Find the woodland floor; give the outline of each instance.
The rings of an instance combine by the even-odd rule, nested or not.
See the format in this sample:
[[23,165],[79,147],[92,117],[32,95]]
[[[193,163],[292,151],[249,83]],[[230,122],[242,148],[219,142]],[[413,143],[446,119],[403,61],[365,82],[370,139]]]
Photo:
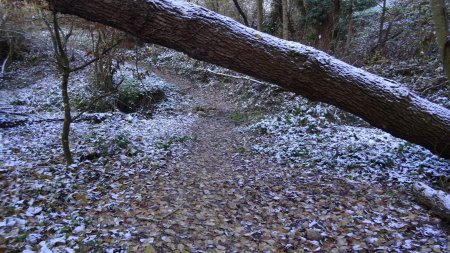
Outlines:
[[[303,167],[283,165],[271,162],[265,156],[251,151],[255,136],[247,131],[242,131],[243,124],[233,119],[233,115],[242,109],[236,104],[226,90],[216,86],[195,84],[181,78],[158,73],[163,79],[170,80],[189,103],[182,103],[182,108],[176,112],[187,117],[195,113],[196,120],[187,127],[192,140],[183,144],[187,152],[175,159],[168,159],[164,167],[146,172],[133,171],[137,165],[121,166],[111,178],[127,174],[126,180],[121,178],[113,181],[116,186],[92,199],[83,197],[72,203],[61,201],[62,209],[77,210],[86,222],[68,226],[69,233],[61,229],[47,228],[44,221],[39,226],[45,227],[36,239],[30,238],[38,221],[32,221],[34,215],[44,212],[52,213],[40,197],[35,200],[44,210],[31,209],[33,202],[25,213],[17,212],[8,219],[3,210],[4,221],[0,224],[1,242],[5,251],[16,251],[26,249],[47,252],[99,251],[116,252],[221,252],[376,252],[448,252],[450,239],[447,225],[430,215],[428,211],[412,202],[407,193],[396,189],[353,181],[340,177],[315,172]],[[12,183],[6,182],[26,174],[8,174],[9,167],[3,170],[2,185],[3,197],[12,192]],[[119,198],[122,190],[131,192],[133,196],[123,199],[113,208],[99,209],[95,206]],[[21,230],[13,234],[12,229],[23,220],[27,220],[28,234],[21,242],[16,242]],[[84,188],[81,181],[77,190],[89,195],[88,185]],[[59,219],[57,214],[52,219]],[[2,207],[7,208],[4,201]]]
[[407,196],[400,192],[349,181],[344,179],[315,174],[299,167],[285,167],[268,162],[265,158],[250,151],[253,136],[243,132],[231,117],[238,109],[223,89],[219,93],[217,87],[201,87],[184,83],[184,89],[193,100],[192,109],[205,108],[191,129],[196,137],[188,154],[180,160],[169,164],[168,169],[153,182],[147,184],[147,191],[155,193],[143,207],[136,207],[136,213],[126,214],[124,220],[138,218],[137,231],[147,235],[154,246],[149,247],[165,252],[198,250],[223,252],[302,251],[346,252],[351,251],[406,251],[411,250],[445,252],[449,238],[439,232],[439,221],[429,216],[426,211],[409,201]]

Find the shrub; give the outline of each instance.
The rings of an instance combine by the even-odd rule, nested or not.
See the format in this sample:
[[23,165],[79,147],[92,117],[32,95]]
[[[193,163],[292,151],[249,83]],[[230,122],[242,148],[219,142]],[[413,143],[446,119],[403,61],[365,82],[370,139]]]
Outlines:
[[118,101],[117,106],[120,111],[127,113],[136,112],[138,108],[140,99],[141,99],[141,92],[136,81],[132,79],[127,79],[129,80],[125,80],[119,88]]

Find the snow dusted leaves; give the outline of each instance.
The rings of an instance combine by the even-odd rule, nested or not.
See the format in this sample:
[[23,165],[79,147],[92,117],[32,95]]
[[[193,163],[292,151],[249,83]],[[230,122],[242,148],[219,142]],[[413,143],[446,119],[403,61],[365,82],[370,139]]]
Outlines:
[[[163,172],[168,160],[175,160],[187,152],[186,145],[191,139],[189,127],[197,118],[191,115],[174,115],[181,99],[172,85],[153,75],[145,80],[166,91],[167,99],[157,109],[159,114],[151,119],[138,114],[106,113],[86,114],[87,119],[73,124],[72,147],[77,160],[75,164],[67,168],[63,164],[59,137],[62,123],[58,120],[61,116],[58,106],[47,107],[46,112],[34,108],[45,105],[45,98],[54,96],[43,92],[34,93],[34,89],[39,91],[44,85],[48,91],[52,86],[57,87],[57,80],[47,77],[26,88],[18,90],[2,90],[2,103],[7,104],[17,100],[24,101],[23,106],[12,107],[28,113],[27,123],[11,128],[1,129],[1,159],[0,182],[1,186],[0,199],[3,207],[0,220],[0,245],[7,245],[8,249],[23,250],[30,252],[73,252],[82,250],[79,245],[94,247],[97,241],[102,240],[115,241],[109,244],[110,250],[120,249],[123,241],[128,241],[134,238],[135,230],[131,224],[125,224],[120,217],[115,217],[111,225],[105,227],[99,226],[102,222],[97,213],[124,211],[129,212],[134,211],[127,203],[144,201],[145,196],[138,185],[144,185],[155,176]],[[82,88],[85,82],[74,82],[74,90]]]
[[[195,104],[181,98],[161,79],[151,75],[150,79],[170,95],[152,119],[136,114],[126,115],[119,113],[92,114],[100,120],[84,120],[74,124],[73,141],[77,163],[67,169],[63,164],[59,141],[60,122],[31,123],[2,131],[2,160],[0,200],[4,208],[0,214],[0,244],[9,243],[8,247],[27,252],[67,252],[97,250],[108,252],[127,251],[152,252],[156,249],[164,252],[205,251],[271,252],[295,250],[332,252],[372,251],[446,251],[447,233],[441,230],[437,221],[419,207],[398,196],[396,191],[348,180],[332,173],[334,167],[348,168],[347,159],[363,168],[367,164],[384,168],[391,164],[380,158],[390,157],[389,144],[383,145],[391,137],[369,129],[332,124],[328,122],[329,107],[300,105],[297,113],[284,112],[277,118],[265,120],[255,127],[262,135],[259,146],[268,149],[261,155],[250,152],[251,136],[235,130],[235,123],[228,121],[231,113],[217,94],[217,88],[210,84],[194,91]],[[203,116],[191,116],[194,105],[204,105],[203,96],[211,96],[204,108],[216,108]],[[406,145],[401,149],[402,159],[409,159],[414,148]],[[279,164],[269,163],[265,157],[266,153],[278,155]],[[192,150],[188,152],[194,133],[198,135]],[[366,157],[380,159],[383,163],[372,162]],[[318,168],[323,171],[309,171],[305,168]],[[393,147],[400,147],[401,142],[393,142]],[[337,161],[325,161],[331,156]]]
[[357,179],[369,182],[383,182],[389,185],[395,183],[407,183],[419,179],[430,181],[435,181],[442,177],[448,177],[450,173],[450,165],[448,161],[437,157],[420,147],[395,138],[381,130],[370,128],[345,125],[333,123],[336,117],[331,113],[336,112],[329,106],[321,104],[309,105],[301,99],[290,105],[290,108],[253,125],[248,128],[261,134],[259,143],[253,146],[255,151],[270,155],[272,160],[281,163],[313,169],[319,173],[329,173],[335,175],[345,175],[352,179]]
[[29,217],[32,217],[38,214],[42,211],[42,207],[36,207],[30,206],[26,211],[25,215]]

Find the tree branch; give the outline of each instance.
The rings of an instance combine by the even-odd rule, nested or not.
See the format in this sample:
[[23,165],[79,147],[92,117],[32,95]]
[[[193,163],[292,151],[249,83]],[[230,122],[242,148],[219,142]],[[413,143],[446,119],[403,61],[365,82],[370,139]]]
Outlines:
[[[103,94],[97,97],[92,100],[91,99],[91,103],[86,107],[89,108],[90,108],[96,103],[100,100],[106,97],[113,95],[116,92],[108,92],[110,93]],[[71,122],[75,122],[77,120],[86,112],[87,112],[87,109],[84,110],[79,113],[79,114],[74,117],[72,117]]]
[[101,55],[85,63],[80,66],[70,69],[70,72],[76,72],[85,68],[93,63],[97,61],[107,54],[114,48],[122,42],[122,40],[118,40],[117,42],[110,47],[104,50],[103,51]]
[[244,24],[247,26],[249,26],[248,20],[246,15],[241,8],[237,0],[233,0],[234,4],[242,18],[243,18]]

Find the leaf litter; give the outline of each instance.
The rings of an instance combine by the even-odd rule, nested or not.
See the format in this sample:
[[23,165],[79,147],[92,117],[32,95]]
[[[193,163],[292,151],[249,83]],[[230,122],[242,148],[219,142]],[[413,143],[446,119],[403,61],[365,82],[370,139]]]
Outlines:
[[[160,73],[149,77],[151,82],[160,84],[172,92],[173,99],[166,100],[152,118],[116,112],[91,114],[103,120],[82,121],[73,125],[72,143],[77,162],[68,168],[63,165],[59,137],[61,122],[55,121],[30,122],[16,127],[1,129],[1,193],[0,246],[7,251],[38,252],[208,252],[356,252],[360,251],[403,252],[447,252],[449,239],[447,227],[421,207],[413,203],[398,186],[398,182],[407,182],[412,178],[398,173],[397,164],[405,162],[405,173],[421,160],[426,169],[436,168],[433,173],[448,175],[448,164],[418,148],[404,143],[370,128],[328,124],[319,113],[312,113],[308,110],[325,111],[330,109],[321,105],[301,108],[303,101],[294,101],[292,108],[300,107],[302,114],[292,112],[288,109],[249,126],[232,120],[234,114],[242,108],[228,88],[213,82],[205,85]],[[61,113],[52,105],[33,112],[34,103],[26,101],[18,110],[46,119],[57,119]],[[12,97],[30,97],[34,85],[20,90],[1,90],[2,104],[10,104]],[[55,78],[33,84],[51,91],[58,84]],[[406,176],[405,180],[392,180],[391,174]],[[46,99],[36,96],[37,105]],[[381,170],[381,176],[370,174]],[[313,124],[304,124],[304,117]],[[381,178],[389,179],[384,185]],[[397,154],[401,144],[403,152]]]

